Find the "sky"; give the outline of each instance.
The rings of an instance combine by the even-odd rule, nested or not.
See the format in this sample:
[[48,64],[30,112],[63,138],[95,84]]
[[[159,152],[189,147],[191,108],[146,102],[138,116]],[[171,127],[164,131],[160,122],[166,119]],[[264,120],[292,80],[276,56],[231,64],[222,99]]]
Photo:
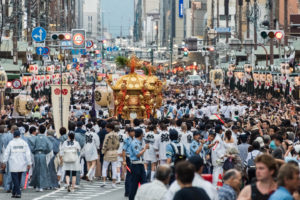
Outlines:
[[109,31],[112,35],[113,37],[120,36],[120,32],[121,26],[122,24],[122,35],[126,37],[129,33],[129,29],[133,24],[133,18],[134,14],[133,10],[134,4],[134,0],[101,0],[103,10],[104,14],[104,26],[109,29]]

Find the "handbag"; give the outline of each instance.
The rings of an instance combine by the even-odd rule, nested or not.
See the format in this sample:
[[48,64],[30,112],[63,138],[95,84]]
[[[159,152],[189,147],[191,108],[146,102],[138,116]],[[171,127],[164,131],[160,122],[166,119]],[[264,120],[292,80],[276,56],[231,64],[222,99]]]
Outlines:
[[69,147],[71,148],[66,148],[64,151],[63,158],[63,162],[68,163],[75,163],[78,159],[77,149],[74,147]]

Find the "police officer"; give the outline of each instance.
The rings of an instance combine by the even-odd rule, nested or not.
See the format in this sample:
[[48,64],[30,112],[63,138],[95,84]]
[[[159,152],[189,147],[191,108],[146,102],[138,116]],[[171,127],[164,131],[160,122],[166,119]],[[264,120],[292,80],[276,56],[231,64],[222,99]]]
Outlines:
[[[16,130],[13,134],[14,137],[12,141],[10,141],[6,149],[5,150],[4,155],[3,162],[6,163],[8,162],[9,166],[9,170],[11,174],[13,184],[12,197],[13,198],[21,198],[21,192],[20,188],[21,184],[22,173],[25,172],[30,169],[31,164],[31,154],[30,149],[27,143],[22,139],[20,137],[21,134],[19,130]],[[4,164],[3,167],[6,168],[6,164]]]
[[188,156],[187,153],[186,149],[182,143],[178,141],[178,131],[175,129],[170,129],[169,131],[169,135],[171,142],[166,147],[167,164],[171,164],[175,165],[177,161],[183,160]]
[[143,134],[143,130],[139,128],[140,129],[135,129],[135,138],[132,142],[130,146],[130,151],[129,149],[131,164],[131,173],[132,173],[131,177],[131,181],[129,193],[129,200],[134,200],[135,195],[137,191],[139,182],[141,184],[142,184],[146,182],[146,174],[144,166],[143,155],[148,148],[149,150],[149,144],[145,144],[145,146],[143,149],[142,144]]
[[128,136],[124,141],[123,149],[122,153],[123,161],[123,166],[127,167],[126,168],[125,188],[125,197],[128,197],[129,195],[130,184],[131,180],[130,181],[131,175],[131,169],[130,152],[130,148],[131,144],[134,139],[135,133],[134,129],[130,127],[129,126],[126,130],[127,134],[128,132]]
[[200,132],[196,131],[194,132],[193,133],[193,140],[190,146],[190,156],[200,155],[201,151],[202,151],[203,145],[206,142],[203,140],[200,141]]

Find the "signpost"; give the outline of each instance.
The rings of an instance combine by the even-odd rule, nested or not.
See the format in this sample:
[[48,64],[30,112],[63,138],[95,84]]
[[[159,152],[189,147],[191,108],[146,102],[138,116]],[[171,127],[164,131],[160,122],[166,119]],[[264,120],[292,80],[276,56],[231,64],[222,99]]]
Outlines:
[[213,29],[218,33],[230,33],[231,32],[231,28],[229,27],[217,27]]
[[42,42],[46,39],[47,33],[45,29],[41,27],[36,27],[32,32],[32,39],[37,42]]
[[44,48],[42,47],[37,47],[36,50],[36,54],[39,55],[43,55],[44,53]]
[[73,29],[72,32],[72,38],[73,48],[76,49],[81,49],[86,48],[86,41],[85,43],[86,34],[85,30],[81,29]]
[[184,14],[184,4],[183,0],[179,0],[179,18],[183,18]]
[[20,80],[18,79],[17,79],[13,81],[12,84],[13,89],[20,89],[22,86],[22,84]]

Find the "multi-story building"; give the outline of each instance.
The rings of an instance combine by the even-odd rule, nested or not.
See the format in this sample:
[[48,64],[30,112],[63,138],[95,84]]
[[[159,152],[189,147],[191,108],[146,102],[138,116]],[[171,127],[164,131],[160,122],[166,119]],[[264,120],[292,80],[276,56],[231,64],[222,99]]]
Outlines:
[[87,36],[88,37],[92,39],[99,39],[101,36],[101,0],[88,0],[84,2],[83,11],[83,28],[86,30]]

